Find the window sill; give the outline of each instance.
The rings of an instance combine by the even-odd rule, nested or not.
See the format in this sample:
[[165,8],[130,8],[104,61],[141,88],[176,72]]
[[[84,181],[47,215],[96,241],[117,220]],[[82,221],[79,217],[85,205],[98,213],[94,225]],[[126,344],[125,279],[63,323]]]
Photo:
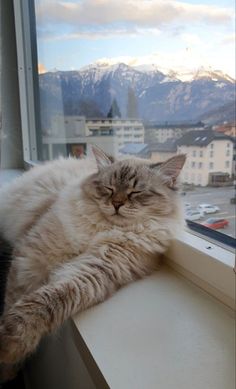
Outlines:
[[195,389],[206,388],[211,389],[234,388],[234,320],[232,311],[213,299],[207,294],[184,279],[167,267],[163,267],[160,271],[145,279],[128,286],[120,291],[104,303],[76,316],[74,320],[74,341],[83,358],[86,365],[98,388],[144,388],[153,389],[158,386],[162,389],[178,388],[185,389],[190,387]]

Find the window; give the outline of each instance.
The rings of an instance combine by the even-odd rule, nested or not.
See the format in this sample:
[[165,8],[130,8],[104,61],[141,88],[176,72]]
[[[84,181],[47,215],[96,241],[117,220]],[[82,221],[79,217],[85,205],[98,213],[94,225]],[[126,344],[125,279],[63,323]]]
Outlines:
[[199,157],[203,157],[203,151],[201,149],[199,152]]
[[226,152],[226,156],[230,156],[230,149],[227,149]]
[[230,167],[230,161],[226,161],[225,163],[225,167],[228,168]]
[[209,168],[211,171],[214,167],[214,164],[215,163],[211,162],[209,164]]
[[214,147],[214,143],[211,143],[210,146],[211,149],[215,148]]
[[200,170],[203,166],[203,163],[201,162],[198,163],[198,167]]
[[195,162],[192,162],[191,165],[192,168],[195,168],[196,164]]
[[214,151],[210,151],[210,157],[211,159],[214,155]]
[[196,150],[193,150],[192,152],[192,156],[195,157],[196,157]]

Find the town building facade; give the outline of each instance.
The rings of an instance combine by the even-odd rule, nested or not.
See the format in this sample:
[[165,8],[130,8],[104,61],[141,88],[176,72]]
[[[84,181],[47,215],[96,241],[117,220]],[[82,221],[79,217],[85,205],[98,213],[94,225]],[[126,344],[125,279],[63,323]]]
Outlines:
[[213,186],[220,186],[228,184],[231,180],[233,175],[233,149],[234,143],[232,138],[226,135],[214,132],[211,130],[207,130],[203,131],[193,131],[186,134],[177,142],[177,153],[183,153],[187,155],[187,159],[181,174],[181,181],[184,183],[202,186],[212,185]]
[[204,130],[204,124],[200,122],[196,123],[182,124],[162,124],[164,125],[157,124],[149,125],[145,125],[145,143],[149,144],[156,143],[162,143],[166,142],[167,139],[178,139],[182,137],[186,132],[194,130]]

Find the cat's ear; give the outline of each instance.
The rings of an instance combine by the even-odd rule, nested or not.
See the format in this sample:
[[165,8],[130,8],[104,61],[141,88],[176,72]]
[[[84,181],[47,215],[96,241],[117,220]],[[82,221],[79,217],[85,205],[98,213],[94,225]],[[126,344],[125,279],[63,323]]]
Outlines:
[[175,156],[162,163],[158,163],[150,165],[151,169],[157,169],[163,178],[165,184],[171,188],[174,188],[176,183],[177,178],[179,175],[183,167],[186,160],[186,154],[179,154]]
[[114,158],[112,156],[108,155],[102,150],[96,146],[92,146],[92,151],[95,157],[97,164],[97,166],[99,170],[102,168],[109,166],[114,162]]

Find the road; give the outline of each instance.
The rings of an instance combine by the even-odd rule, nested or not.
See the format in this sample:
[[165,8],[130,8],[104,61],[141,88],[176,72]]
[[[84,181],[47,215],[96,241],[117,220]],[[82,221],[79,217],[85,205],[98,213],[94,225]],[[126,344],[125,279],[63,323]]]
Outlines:
[[229,225],[223,229],[220,229],[219,231],[236,238],[235,223],[236,219],[235,212],[235,205],[230,203],[230,199],[235,196],[235,191],[234,187],[226,187],[214,188],[204,187],[206,188],[197,187],[192,191],[186,192],[186,195],[182,197],[184,203],[190,203],[192,208],[195,209],[200,203],[205,203],[213,205],[217,205],[221,210],[214,214],[209,214],[205,216],[205,217],[195,222],[201,223],[210,217],[217,217],[226,219],[229,221]]

